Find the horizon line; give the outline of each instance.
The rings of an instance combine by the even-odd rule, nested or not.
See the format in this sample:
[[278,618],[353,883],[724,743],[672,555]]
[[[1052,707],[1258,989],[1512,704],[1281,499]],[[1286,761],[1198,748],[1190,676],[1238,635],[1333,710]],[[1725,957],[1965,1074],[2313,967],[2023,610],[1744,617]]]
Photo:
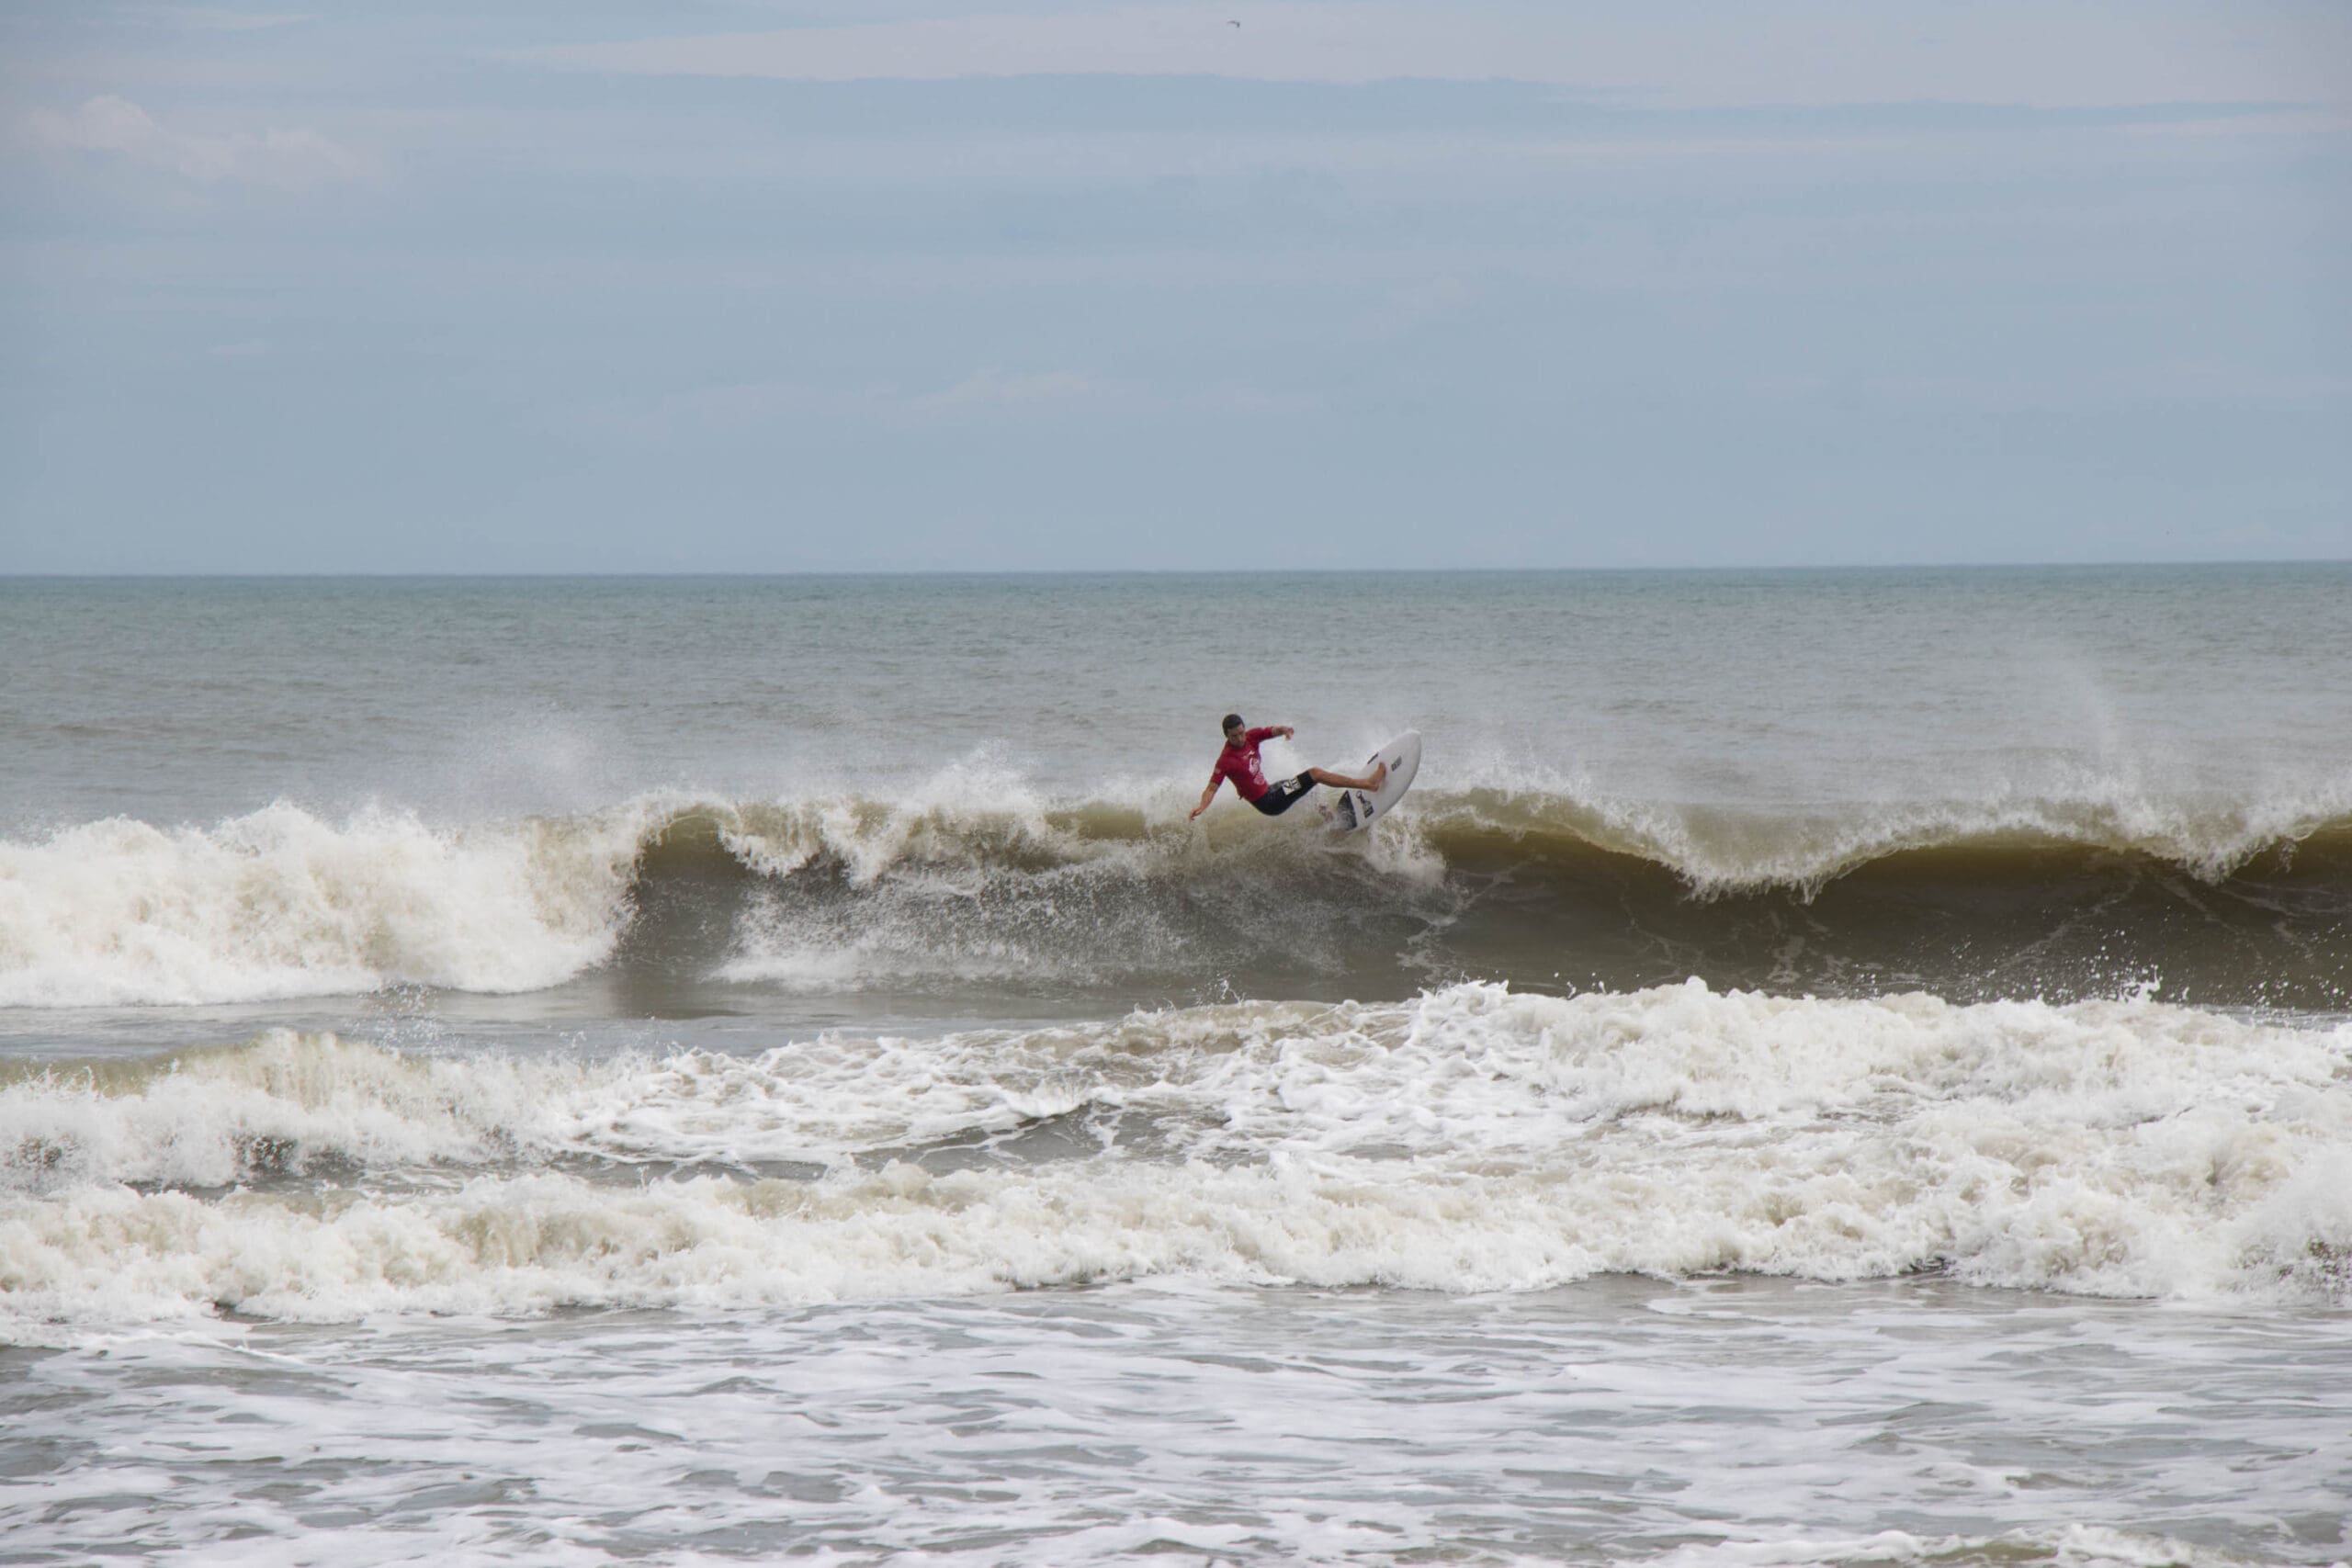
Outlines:
[[2200,558],[1794,563],[1715,565],[1234,567],[832,568],[568,570],[397,570],[107,571],[0,571],[0,581],[526,581],[761,580],[808,578],[1250,577],[1482,576],[1531,573],[1610,575],[1651,574],[2059,570],[2312,566],[2352,567],[2352,555],[2327,557],[2260,557]]

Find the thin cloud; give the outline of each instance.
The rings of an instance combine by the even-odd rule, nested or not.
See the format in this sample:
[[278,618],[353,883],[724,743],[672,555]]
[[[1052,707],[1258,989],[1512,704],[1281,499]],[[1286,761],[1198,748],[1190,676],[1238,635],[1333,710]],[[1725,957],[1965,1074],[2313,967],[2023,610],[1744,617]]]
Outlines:
[[1252,417],[1309,413],[1324,407],[1321,398],[1228,383],[1191,389],[1160,390],[1075,369],[1017,370],[986,367],[929,390],[891,386],[825,387],[785,381],[730,383],[676,391],[648,401],[604,404],[554,421],[555,429],[657,446],[687,441],[736,441],[748,434],[814,417],[910,429],[947,427],[972,422],[1030,422],[1092,413],[1126,417],[1178,412]]
[[258,133],[199,134],[172,130],[135,103],[116,96],[104,94],[68,111],[36,110],[28,118],[33,144],[55,151],[111,155],[201,185],[241,181],[295,190],[351,178],[360,173],[358,159],[315,130],[275,129]]
[[987,367],[944,386],[919,391],[891,386],[829,387],[786,381],[727,383],[672,392],[650,402],[602,406],[571,422],[598,434],[659,444],[688,439],[732,439],[746,433],[813,417],[892,423],[938,421],[998,413],[1042,412],[1054,406],[1116,399],[1121,389],[1085,373],[1072,370],[1011,372]]
[[211,31],[240,32],[268,30],[300,24],[315,19],[312,13],[277,13],[249,12],[222,7],[200,6],[160,8],[155,16],[188,28]]
[[1358,84],[1399,80],[1510,81],[1644,96],[1665,105],[1961,102],[2035,105],[2342,102],[2348,93],[2325,62],[2352,58],[2352,20],[2319,14],[2301,19],[2133,11],[2120,27],[2114,4],[2049,7],[2015,2],[1937,10],[1928,26],[1915,9],[1818,4],[1697,11],[1675,5],[1600,21],[1580,7],[1424,6],[1362,0],[1258,0],[1242,28],[1193,4],[1121,4],[1049,12],[933,17],[550,47],[528,56],[556,66],[632,73],[753,77],[823,82],[1075,75],[1219,77],[1275,82]]
[[948,388],[910,399],[906,406],[918,411],[1028,407],[1046,403],[1105,400],[1119,396],[1119,389],[1092,377],[1078,371],[1010,372],[990,368],[982,370]]

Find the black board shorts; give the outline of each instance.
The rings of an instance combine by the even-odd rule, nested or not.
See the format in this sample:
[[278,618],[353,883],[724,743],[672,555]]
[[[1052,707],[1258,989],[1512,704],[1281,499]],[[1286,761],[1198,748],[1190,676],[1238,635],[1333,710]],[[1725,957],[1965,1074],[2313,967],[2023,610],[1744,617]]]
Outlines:
[[1267,791],[1251,803],[1260,812],[1270,817],[1278,817],[1305,797],[1316,786],[1310,770],[1270,784]]

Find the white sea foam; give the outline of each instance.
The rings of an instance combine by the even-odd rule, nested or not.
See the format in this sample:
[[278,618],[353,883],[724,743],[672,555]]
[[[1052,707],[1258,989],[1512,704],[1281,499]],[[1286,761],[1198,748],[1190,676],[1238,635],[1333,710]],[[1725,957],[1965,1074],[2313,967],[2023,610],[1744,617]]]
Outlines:
[[620,931],[644,818],[634,808],[599,818],[530,820],[468,829],[436,829],[404,813],[369,810],[338,825],[284,803],[208,829],[164,829],[119,818],[68,829],[38,843],[0,842],[0,1006],[74,1006],[247,1000],[369,990],[392,982],[415,982],[483,991],[527,991],[558,982],[605,956]]
[[[721,1305],[939,1294],[1158,1275],[1478,1291],[1544,1287],[1602,1272],[1753,1271],[1839,1280],[1939,1268],[1977,1282],[2142,1297],[2345,1296],[2352,1248],[2352,1028],[2287,1030],[2146,1001],[1958,1007],[1922,996],[1846,1002],[1714,993],[1694,984],[1631,995],[1549,998],[1464,985],[1399,1006],[1267,1004],[1136,1015],[1118,1023],[922,1041],[829,1036],[744,1057],[686,1051],[657,1062],[417,1058],[324,1038],[278,1035],[119,1084],[51,1074],[0,1091],[0,1137],[14,1193],[0,1199],[0,1288],[17,1318],[170,1317],[225,1302],[270,1316],[332,1319],[386,1310],[531,1312],[563,1303]],[[828,1173],[809,1180],[759,1175],[764,1161],[804,1161]],[[646,1160],[691,1164],[705,1174],[640,1180]],[[272,1177],[225,1199],[170,1190]],[[1046,1153],[1008,1139],[1049,1123],[1065,1131]]]
[[853,886],[868,885],[893,868],[908,864],[970,864],[992,850],[1019,856],[1023,851],[1061,859],[1078,848],[1074,837],[1047,821],[1047,804],[1017,773],[976,763],[953,765],[930,777],[903,797],[884,799],[834,794],[756,807],[749,818],[731,812],[721,827],[722,842],[744,863],[764,875],[789,875],[823,855],[838,863]]
[[1655,1560],[1663,1568],[1822,1568],[1831,1564],[1873,1565],[2023,1562],[2049,1562],[2056,1568],[2237,1568],[2241,1559],[2177,1540],[2100,1526],[2075,1525],[2057,1529],[2018,1530],[1996,1538],[1922,1537],[1905,1530],[1884,1530],[1866,1535],[1792,1534],[1778,1538],[1725,1540],[1682,1544]]
[[1196,1562],[1664,1562],[1688,1568],[2042,1563],[2094,1568],[2322,1560],[2338,1551],[2345,1437],[2311,1380],[2352,1347],[2335,1314],[2304,1314],[2288,1366],[2273,1316],[2151,1311],[1937,1289],[1801,1290],[1746,1280],[1687,1287],[1620,1280],[1538,1297],[1447,1299],[1385,1292],[1272,1292],[1177,1282],[845,1310],[573,1316],[537,1328],[410,1319],[321,1331],[223,1323],[68,1336],[66,1353],[14,1359],[19,1486],[0,1495],[0,1528],[21,1554],[85,1560],[134,1527],[148,1549],[199,1557],[231,1540],[239,1562],[311,1562],[330,1519],[338,1563],[433,1560],[918,1562],[941,1564]]
[[[854,891],[891,876],[893,892],[913,906],[971,901],[989,874],[1148,875],[1168,849],[1145,836],[1142,811],[1098,803],[1058,808],[1011,773],[976,764],[948,767],[900,797],[825,795],[752,803],[653,793],[592,814],[436,827],[410,813],[374,808],[334,822],[286,802],[203,829],[112,818],[62,830],[39,841],[0,840],[0,1008],[239,1002],[364,992],[403,982],[484,992],[527,991],[559,984],[609,958],[633,916],[633,884],[648,852],[694,835],[759,879],[786,879],[818,863]],[[854,930],[774,931],[753,915],[743,944],[708,956],[723,978],[856,985],[879,963],[949,976],[1017,976],[1040,961],[1039,944],[979,936],[956,939],[907,921],[909,948],[869,919]]]

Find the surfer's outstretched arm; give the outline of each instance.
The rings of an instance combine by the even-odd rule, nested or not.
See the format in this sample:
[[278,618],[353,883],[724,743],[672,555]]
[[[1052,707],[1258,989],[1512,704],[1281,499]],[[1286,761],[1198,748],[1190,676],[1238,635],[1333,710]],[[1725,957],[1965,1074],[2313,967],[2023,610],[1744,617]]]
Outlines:
[[1207,809],[1219,786],[1223,781],[1223,774],[1214,774],[1204,790],[1199,802],[1190,813],[1188,819],[1195,819]]

